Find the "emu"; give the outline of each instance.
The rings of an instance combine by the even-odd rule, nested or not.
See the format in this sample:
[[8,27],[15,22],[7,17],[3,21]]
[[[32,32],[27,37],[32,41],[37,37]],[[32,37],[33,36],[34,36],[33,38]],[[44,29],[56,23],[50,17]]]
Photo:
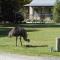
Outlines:
[[22,47],[22,43],[21,38],[22,36],[24,40],[28,42],[30,42],[29,38],[28,40],[27,37],[27,31],[23,28],[18,26],[13,28],[9,31],[8,36],[10,37],[15,36],[16,38],[16,47],[17,45],[17,40],[19,36],[20,38],[21,45]]

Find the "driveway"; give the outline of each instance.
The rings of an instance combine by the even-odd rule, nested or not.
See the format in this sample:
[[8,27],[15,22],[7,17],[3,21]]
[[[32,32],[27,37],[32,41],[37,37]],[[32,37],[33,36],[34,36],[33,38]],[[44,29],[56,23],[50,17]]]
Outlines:
[[21,55],[9,54],[0,54],[0,60],[60,60],[60,57],[46,57],[48,56],[44,57],[32,56],[27,56]]

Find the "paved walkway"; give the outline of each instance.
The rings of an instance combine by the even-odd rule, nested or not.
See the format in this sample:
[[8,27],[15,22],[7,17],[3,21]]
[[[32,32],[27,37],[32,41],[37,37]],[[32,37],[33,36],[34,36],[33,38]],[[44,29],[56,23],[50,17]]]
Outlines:
[[0,54],[0,60],[60,60],[60,57],[43,57],[31,56],[27,56],[21,55],[9,54]]

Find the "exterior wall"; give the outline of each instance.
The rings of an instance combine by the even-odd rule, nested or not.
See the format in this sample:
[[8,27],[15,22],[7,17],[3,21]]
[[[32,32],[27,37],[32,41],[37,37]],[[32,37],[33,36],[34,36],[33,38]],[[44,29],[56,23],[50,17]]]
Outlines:
[[51,12],[52,7],[30,7],[29,11],[30,9],[29,14],[29,19],[32,20],[38,20],[42,21],[47,19],[51,19],[49,18],[52,17],[52,10]]
[[29,7],[29,19],[32,20],[33,18],[33,7]]

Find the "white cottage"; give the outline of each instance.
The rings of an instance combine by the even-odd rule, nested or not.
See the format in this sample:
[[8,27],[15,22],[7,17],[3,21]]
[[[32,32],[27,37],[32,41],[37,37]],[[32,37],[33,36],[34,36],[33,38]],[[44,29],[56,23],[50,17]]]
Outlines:
[[35,19],[33,20],[42,20],[43,21],[45,19],[50,19],[52,16],[52,11],[54,4],[55,6],[56,0],[32,0],[32,2],[29,2],[31,3],[24,5],[28,7],[29,7],[29,19],[31,20]]

